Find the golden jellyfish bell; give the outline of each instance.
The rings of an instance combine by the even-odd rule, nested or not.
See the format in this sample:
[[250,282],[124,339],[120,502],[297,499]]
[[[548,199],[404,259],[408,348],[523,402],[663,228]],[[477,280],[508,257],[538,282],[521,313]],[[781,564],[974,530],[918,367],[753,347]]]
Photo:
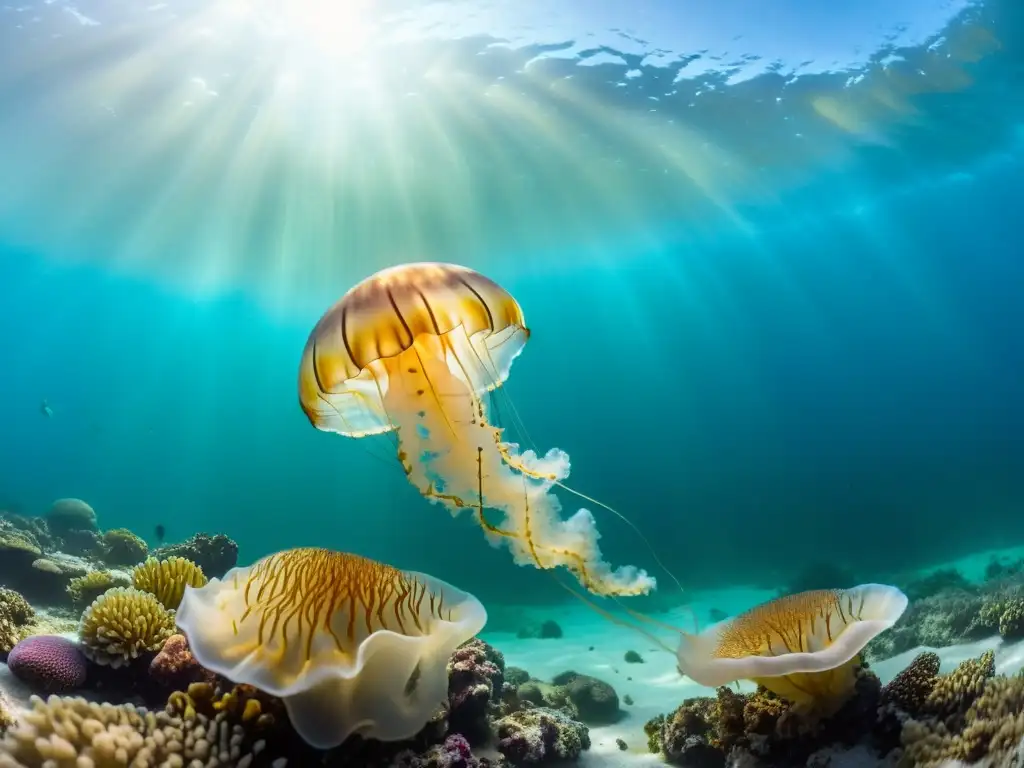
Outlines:
[[307,342],[299,371],[299,397],[303,410],[315,428],[357,438],[395,430],[399,461],[409,481],[428,499],[445,505],[454,515],[469,508],[492,543],[507,545],[517,563],[544,569],[565,567],[590,591],[607,595],[637,595],[653,589],[654,581],[644,572],[629,566],[613,570],[601,557],[597,527],[590,512],[582,508],[566,520],[561,518],[559,501],[550,490],[569,476],[569,456],[554,447],[541,456],[502,439],[503,430],[490,422],[485,394],[502,384],[530,335],[517,301],[495,282],[465,267],[438,263],[416,263],[384,270],[356,285],[318,321]]
[[307,340],[300,365],[299,392],[301,407],[315,427],[354,438],[391,431],[399,426],[384,408],[384,398],[394,373],[383,361],[415,357],[405,354],[418,345],[417,356],[435,354],[445,361],[451,373],[479,395],[497,388],[507,379],[512,364],[530,336],[519,304],[508,292],[492,280],[468,268],[446,263],[416,263],[387,268],[358,283],[322,316]]

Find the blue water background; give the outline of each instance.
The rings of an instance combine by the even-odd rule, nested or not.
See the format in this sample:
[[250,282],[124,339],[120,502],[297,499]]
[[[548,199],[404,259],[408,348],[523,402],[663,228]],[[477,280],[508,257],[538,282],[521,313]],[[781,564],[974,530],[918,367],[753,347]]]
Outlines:
[[[513,369],[508,392],[538,448],[561,447],[573,457],[572,485],[622,510],[650,538],[662,558],[686,585],[780,584],[807,564],[832,560],[871,578],[978,549],[1024,541],[1024,280],[1020,212],[1024,209],[1019,42],[1010,12],[1001,7],[1002,53],[977,67],[977,85],[954,94],[927,95],[914,103],[927,116],[928,130],[895,129],[887,145],[859,146],[845,163],[822,170],[769,205],[736,206],[736,216],[693,228],[669,209],[645,242],[591,225],[617,258],[596,265],[564,244],[546,268],[482,254],[459,259],[503,283],[521,302],[534,336]],[[243,561],[287,546],[322,545],[353,551],[469,585],[489,600],[550,600],[565,595],[547,575],[512,565],[508,553],[488,547],[476,526],[422,500],[404,479],[386,439],[356,441],[314,431],[298,408],[295,382],[302,345],[321,311],[349,285],[321,285],[289,312],[270,311],[245,284],[197,296],[168,281],[108,267],[101,240],[83,243],[77,261],[66,261],[12,237],[0,253],[0,504],[42,514],[55,497],[78,496],[95,505],[103,528],[126,526],[149,538],[159,522],[174,541],[199,530],[225,532],[239,541]],[[610,560],[655,567],[641,541],[613,516],[595,509]],[[54,410],[51,419],[39,411],[44,398]]]

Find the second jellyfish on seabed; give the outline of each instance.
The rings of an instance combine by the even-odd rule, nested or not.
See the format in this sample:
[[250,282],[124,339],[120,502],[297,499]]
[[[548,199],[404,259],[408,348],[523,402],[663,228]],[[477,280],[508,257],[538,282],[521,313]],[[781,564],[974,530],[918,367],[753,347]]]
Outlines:
[[446,504],[454,513],[468,508],[493,542],[507,545],[517,563],[547,569],[565,566],[589,592],[610,597],[649,593],[656,581],[645,572],[630,565],[613,569],[603,558],[598,546],[599,535],[591,512],[582,508],[566,520],[552,488],[567,478],[570,467],[568,455],[555,447],[542,456],[502,440],[502,430],[490,421],[484,397],[507,380],[512,365],[530,336],[518,302],[495,282],[468,268],[440,263],[416,263],[385,269],[357,284],[323,315],[308,338],[300,363],[299,403],[316,428],[356,438],[394,431],[398,439],[398,457],[411,483],[426,497]]

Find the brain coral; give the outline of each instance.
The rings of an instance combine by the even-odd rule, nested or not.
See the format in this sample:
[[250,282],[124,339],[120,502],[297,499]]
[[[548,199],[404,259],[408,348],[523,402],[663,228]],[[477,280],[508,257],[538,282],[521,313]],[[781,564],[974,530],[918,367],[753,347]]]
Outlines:
[[92,531],[97,530],[97,520],[96,513],[90,505],[80,499],[70,498],[63,498],[55,501],[47,513],[46,517],[50,527],[57,531],[77,531],[81,530]]
[[199,588],[206,584],[207,580],[201,568],[191,561],[181,557],[172,556],[164,560],[158,560],[152,557],[134,568],[132,574],[132,583],[135,588],[153,594],[169,610],[176,610],[181,602],[186,586]]
[[34,635],[20,641],[11,651],[8,658],[8,666],[14,675],[31,686],[36,690],[50,693],[71,690],[82,686],[86,682],[87,663],[77,644],[63,637],[50,635]]
[[80,624],[80,634],[83,652],[96,663],[116,667],[123,666],[147,651],[158,651],[164,642],[174,631],[174,618],[153,595],[133,588],[118,588],[108,590],[97,598],[84,612]]

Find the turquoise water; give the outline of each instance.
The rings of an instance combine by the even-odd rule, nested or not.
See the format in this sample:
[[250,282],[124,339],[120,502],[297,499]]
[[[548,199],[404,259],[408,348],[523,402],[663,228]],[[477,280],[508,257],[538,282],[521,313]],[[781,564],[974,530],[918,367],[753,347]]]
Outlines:
[[[533,334],[506,387],[533,444],[570,453],[573,486],[627,514],[687,587],[778,586],[823,560],[865,579],[1024,540],[1024,424],[1020,233],[1022,123],[1020,10],[1005,2],[961,6],[920,1],[826,14],[786,2],[774,35],[761,34],[741,1],[688,17],[652,1],[625,13],[610,4],[561,4],[551,18],[471,3],[394,7],[359,39],[321,43],[296,16],[275,31],[291,44],[268,48],[266,29],[216,6],[171,5],[144,15],[118,3],[40,5],[0,14],[0,346],[0,504],[40,515],[57,496],[81,496],[96,508],[102,528],[127,526],[152,540],[158,523],[174,541],[204,529],[236,538],[243,562],[288,546],[325,544],[434,574],[492,601],[546,602],[565,595],[548,575],[515,566],[473,524],[423,500],[405,480],[387,439],[352,440],[315,431],[297,407],[296,378],[301,347],[320,314],[355,283],[383,266],[427,258],[464,263],[497,280],[520,301]],[[643,542],[615,517],[595,508],[608,559],[658,570]],[[464,26],[433,26],[454,13]]]

